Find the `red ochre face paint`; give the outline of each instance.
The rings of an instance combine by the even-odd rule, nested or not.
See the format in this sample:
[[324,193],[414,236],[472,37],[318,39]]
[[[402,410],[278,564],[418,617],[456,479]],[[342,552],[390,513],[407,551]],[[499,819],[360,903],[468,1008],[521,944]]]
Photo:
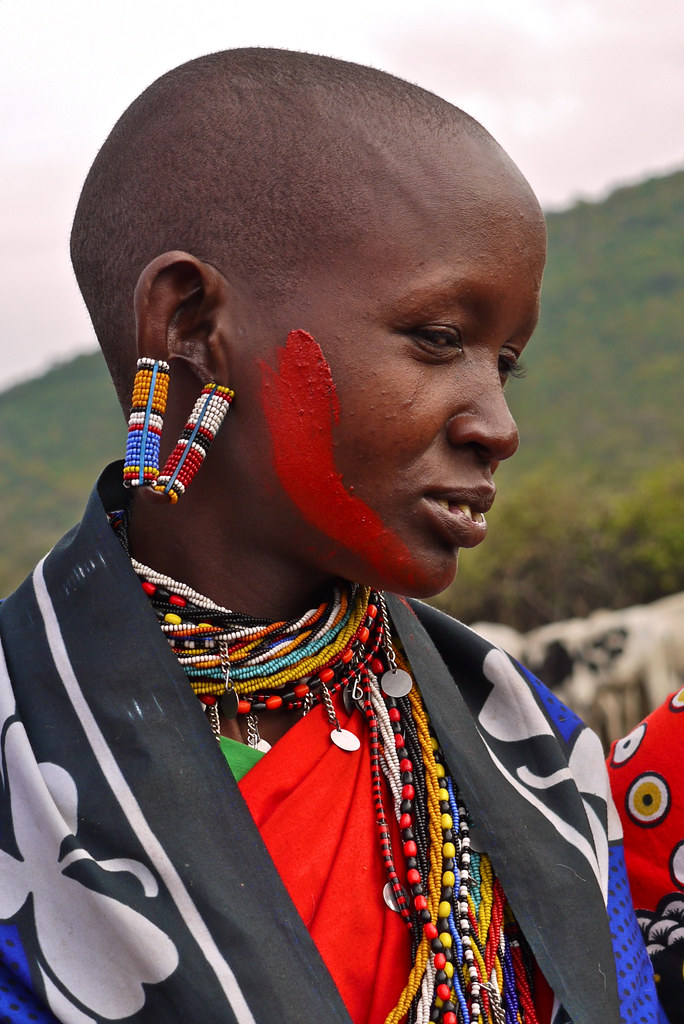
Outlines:
[[303,330],[296,330],[289,333],[286,345],[279,353],[277,373],[271,366],[262,362],[262,404],[271,439],[273,464],[282,487],[307,521],[340,546],[359,556],[381,577],[401,577],[405,584],[414,585],[424,576],[405,544],[365,502],[347,490],[334,462],[333,428],[339,421],[339,404],[329,365],[314,338]]

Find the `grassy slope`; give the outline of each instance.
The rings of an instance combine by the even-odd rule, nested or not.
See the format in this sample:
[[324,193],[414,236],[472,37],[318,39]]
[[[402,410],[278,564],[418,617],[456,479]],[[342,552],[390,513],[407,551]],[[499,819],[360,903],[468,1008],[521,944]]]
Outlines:
[[568,212],[548,216],[549,254],[540,324],[529,350],[527,379],[511,390],[511,404],[521,427],[523,447],[503,476],[517,475],[548,461],[569,472],[580,471],[599,481],[626,486],[631,476],[650,464],[684,456],[684,432],[681,419],[680,372],[684,334],[684,172],[617,191],[601,204],[580,204]]
[[55,368],[42,377],[15,387],[0,396],[0,538],[0,596],[8,593],[63,532],[78,520],[93,482],[106,461],[121,456],[125,427],[121,412],[115,401],[105,366],[99,355],[83,356]]

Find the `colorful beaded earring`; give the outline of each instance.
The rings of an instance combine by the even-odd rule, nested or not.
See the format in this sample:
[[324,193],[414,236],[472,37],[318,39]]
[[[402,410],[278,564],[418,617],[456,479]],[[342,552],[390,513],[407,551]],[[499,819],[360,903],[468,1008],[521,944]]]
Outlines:
[[127,440],[123,474],[124,485],[130,487],[154,485],[159,475],[160,439],[168,393],[170,367],[166,362],[143,357],[138,360],[129,419]]
[[123,474],[125,487],[152,486],[154,490],[165,494],[173,504],[189,485],[201,465],[234,397],[232,389],[211,382],[205,385],[175,446],[161,472],[159,468],[161,431],[168,393],[170,367],[166,362],[143,357],[138,361],[133,393]]
[[234,392],[230,389],[212,382],[205,385],[197,401],[176,445],[159,476],[154,489],[167,495],[174,504],[191,482],[204,460],[205,456],[219,429],[234,397]]

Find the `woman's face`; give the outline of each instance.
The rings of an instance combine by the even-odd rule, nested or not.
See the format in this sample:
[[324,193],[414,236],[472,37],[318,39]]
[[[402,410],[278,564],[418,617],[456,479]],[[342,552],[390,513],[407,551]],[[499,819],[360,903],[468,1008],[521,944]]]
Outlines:
[[494,500],[493,474],[499,462],[515,453],[519,438],[503,393],[537,321],[545,247],[543,221],[537,203],[493,147],[459,143],[457,162],[449,150],[420,157],[420,166],[382,169],[372,216],[360,228],[356,252],[332,255],[267,326],[260,325],[234,356],[235,412],[231,476],[243,507],[241,529],[274,560],[294,563],[320,576],[339,575],[414,596],[429,596],[447,587],[456,572],[459,548],[477,545],[487,532],[483,517]]

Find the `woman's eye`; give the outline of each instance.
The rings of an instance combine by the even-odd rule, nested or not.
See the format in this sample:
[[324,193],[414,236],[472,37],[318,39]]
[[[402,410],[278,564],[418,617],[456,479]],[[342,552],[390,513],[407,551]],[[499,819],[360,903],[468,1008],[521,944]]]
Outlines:
[[499,358],[499,373],[501,378],[504,383],[511,378],[519,379],[524,377],[527,371],[525,366],[519,359],[512,355],[502,354]]
[[461,347],[461,335],[457,328],[445,326],[437,326],[418,329],[413,332],[414,336],[424,348],[430,351],[460,349]]

